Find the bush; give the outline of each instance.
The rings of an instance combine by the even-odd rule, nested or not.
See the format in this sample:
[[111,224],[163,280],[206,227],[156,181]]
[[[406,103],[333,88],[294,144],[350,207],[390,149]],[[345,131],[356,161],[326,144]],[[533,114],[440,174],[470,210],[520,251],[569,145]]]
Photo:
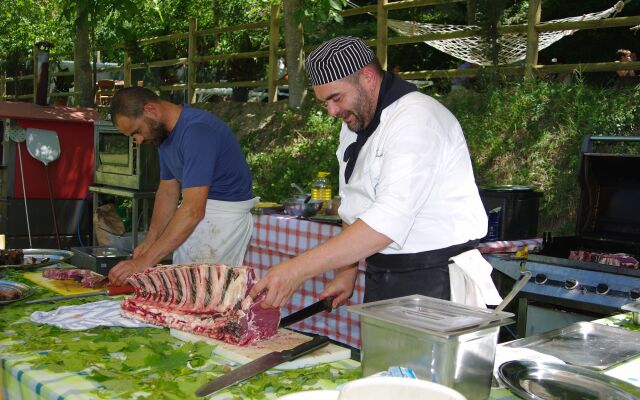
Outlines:
[[[315,179],[318,171],[330,171],[330,178],[336,195],[338,186],[338,164],[335,154],[338,144],[340,125],[340,120],[330,117],[318,102],[311,100],[298,110],[288,110],[276,113],[266,129],[256,130],[242,137],[240,141],[253,174],[254,182],[254,194],[265,201],[280,201],[297,192],[291,187],[291,183],[296,183],[309,192],[311,184]],[[269,128],[277,130],[268,132]]]
[[566,85],[537,80],[492,87],[480,93],[472,93],[467,97],[447,97],[443,101],[457,116],[465,132],[474,164],[477,183],[483,185],[508,184],[530,186],[544,194],[541,210],[540,231],[548,230],[558,233],[568,233],[574,230],[576,210],[579,196],[577,171],[579,164],[582,139],[585,135],[618,135],[627,136],[640,134],[640,87],[620,88],[604,88],[587,86],[581,81],[571,85]]

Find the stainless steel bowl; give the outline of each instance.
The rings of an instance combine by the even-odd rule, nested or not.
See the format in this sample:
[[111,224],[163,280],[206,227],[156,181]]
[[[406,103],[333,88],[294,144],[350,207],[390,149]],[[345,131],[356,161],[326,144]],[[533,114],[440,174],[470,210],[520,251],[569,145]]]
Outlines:
[[298,217],[299,216],[308,217],[315,216],[322,207],[323,202],[314,200],[305,201],[305,198],[291,198],[284,201],[283,200],[283,204],[286,214]]

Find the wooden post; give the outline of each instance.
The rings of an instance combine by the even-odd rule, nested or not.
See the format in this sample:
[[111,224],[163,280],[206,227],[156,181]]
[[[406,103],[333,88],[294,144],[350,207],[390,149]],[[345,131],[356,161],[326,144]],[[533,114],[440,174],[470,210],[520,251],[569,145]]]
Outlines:
[[34,103],[36,102],[38,86],[38,78],[39,74],[38,67],[38,59],[39,49],[38,47],[34,45],[33,48],[32,52],[33,56],[33,97],[32,102]]
[[538,61],[538,48],[539,42],[538,33],[535,26],[540,23],[541,13],[541,0],[529,0],[528,20],[527,31],[527,49],[525,63],[525,78],[533,78],[533,70]]
[[123,66],[124,84],[125,87],[129,87],[132,86],[131,67],[131,58],[128,51],[125,51],[124,56]]
[[387,70],[388,57],[387,44],[388,32],[387,21],[388,17],[388,13],[384,6],[388,4],[388,0],[378,0],[377,5],[377,26],[376,49],[376,53],[381,65],[383,69]]
[[268,85],[268,102],[272,103],[277,101],[277,91],[278,69],[278,52],[280,36],[279,30],[280,18],[280,6],[274,3],[271,7],[271,12],[269,26],[270,35],[269,54]]
[[2,71],[2,74],[0,74],[0,100],[6,100],[6,71]]
[[197,64],[194,59],[197,55],[197,19],[191,19],[189,25],[188,50],[188,57],[187,65],[188,69],[187,76],[187,100],[189,104],[195,103],[196,100],[195,95],[195,86],[197,74]]

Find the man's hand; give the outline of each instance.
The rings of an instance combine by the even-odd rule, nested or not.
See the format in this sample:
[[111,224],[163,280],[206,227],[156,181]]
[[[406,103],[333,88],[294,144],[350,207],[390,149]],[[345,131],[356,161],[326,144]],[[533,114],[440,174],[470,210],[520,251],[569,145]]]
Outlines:
[[269,269],[268,273],[253,286],[249,294],[254,299],[264,290],[266,290],[266,296],[262,303],[262,308],[278,308],[286,306],[293,294],[304,280],[299,274],[300,268],[291,259]]
[[144,257],[141,258],[129,260],[122,261],[120,262],[110,270],[108,276],[110,284],[114,286],[120,286],[124,285],[129,277],[135,273],[142,272],[151,266],[144,261]]
[[333,296],[335,297],[332,303],[332,307],[336,308],[346,303],[347,301],[353,294],[358,273],[357,265],[345,267],[336,272],[335,278],[326,286],[324,291],[318,296],[322,299]]

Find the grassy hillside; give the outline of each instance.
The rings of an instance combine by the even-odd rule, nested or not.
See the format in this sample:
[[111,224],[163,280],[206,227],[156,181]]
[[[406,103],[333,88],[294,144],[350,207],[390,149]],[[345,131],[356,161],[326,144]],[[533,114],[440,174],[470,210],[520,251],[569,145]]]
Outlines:
[[[587,135],[640,135],[640,87],[595,88],[579,82],[567,85],[536,80],[532,82],[501,83],[478,91],[455,91],[445,96],[435,96],[458,117],[465,132],[471,153],[478,185],[486,186],[501,184],[526,185],[544,193],[540,217],[540,232],[549,230],[558,233],[568,233],[574,229],[576,204],[578,200],[577,172],[582,136]],[[318,170],[330,171],[333,182],[337,187],[337,162],[335,156],[340,125],[338,120],[328,117],[322,106],[312,99],[299,110],[288,110],[285,103],[267,104],[222,103],[201,105],[227,121],[238,136],[246,153],[254,175],[254,193],[266,201],[279,201],[293,193],[289,183],[294,182],[308,188]]]

